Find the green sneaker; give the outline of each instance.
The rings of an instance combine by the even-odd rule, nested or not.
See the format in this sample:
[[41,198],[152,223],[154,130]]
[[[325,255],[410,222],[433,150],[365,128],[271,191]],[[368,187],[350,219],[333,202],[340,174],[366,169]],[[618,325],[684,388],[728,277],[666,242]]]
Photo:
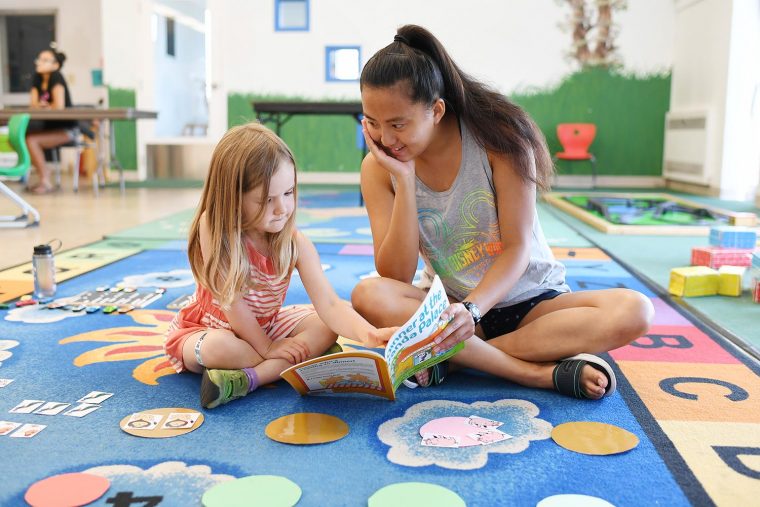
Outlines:
[[247,395],[248,394],[249,382],[248,376],[241,370],[204,369],[202,376],[201,391],[201,405],[205,408],[212,409],[216,407]]

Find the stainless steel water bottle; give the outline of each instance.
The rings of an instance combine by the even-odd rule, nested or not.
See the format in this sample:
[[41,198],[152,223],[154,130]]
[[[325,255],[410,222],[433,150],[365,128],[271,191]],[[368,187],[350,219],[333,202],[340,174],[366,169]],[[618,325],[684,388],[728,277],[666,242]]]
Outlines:
[[54,258],[52,247],[48,244],[34,246],[32,265],[34,284],[34,296],[38,299],[53,297],[56,291],[55,272]]

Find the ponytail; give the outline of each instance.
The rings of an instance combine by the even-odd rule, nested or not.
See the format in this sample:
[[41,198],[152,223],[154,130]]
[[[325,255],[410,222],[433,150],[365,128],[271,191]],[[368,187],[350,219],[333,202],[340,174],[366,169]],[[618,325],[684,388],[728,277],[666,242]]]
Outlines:
[[360,87],[387,88],[403,80],[408,86],[409,98],[415,103],[422,103],[430,107],[437,99],[443,99],[448,109],[463,122],[482,146],[489,150],[508,157],[524,181],[534,183],[541,190],[548,190],[553,173],[553,166],[543,134],[526,112],[503,95],[466,74],[456,65],[440,42],[428,30],[416,25],[406,25],[399,28],[393,42],[373,55],[363,68],[360,80]]

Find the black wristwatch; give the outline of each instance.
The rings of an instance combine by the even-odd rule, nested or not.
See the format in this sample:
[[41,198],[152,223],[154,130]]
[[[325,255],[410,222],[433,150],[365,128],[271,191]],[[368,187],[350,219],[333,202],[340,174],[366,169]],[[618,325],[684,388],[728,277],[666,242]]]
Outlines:
[[473,319],[474,325],[478,325],[482,317],[480,310],[477,305],[471,302],[467,301],[463,301],[462,303],[464,307],[468,310],[471,315]]

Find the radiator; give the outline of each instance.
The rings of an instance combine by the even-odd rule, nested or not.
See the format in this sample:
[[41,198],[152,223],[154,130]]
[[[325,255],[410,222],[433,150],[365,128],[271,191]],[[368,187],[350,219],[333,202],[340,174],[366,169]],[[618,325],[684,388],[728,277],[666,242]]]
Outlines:
[[671,111],[666,114],[665,127],[663,177],[670,180],[706,185],[710,183],[708,167],[708,158],[711,142],[709,116],[706,111]]

